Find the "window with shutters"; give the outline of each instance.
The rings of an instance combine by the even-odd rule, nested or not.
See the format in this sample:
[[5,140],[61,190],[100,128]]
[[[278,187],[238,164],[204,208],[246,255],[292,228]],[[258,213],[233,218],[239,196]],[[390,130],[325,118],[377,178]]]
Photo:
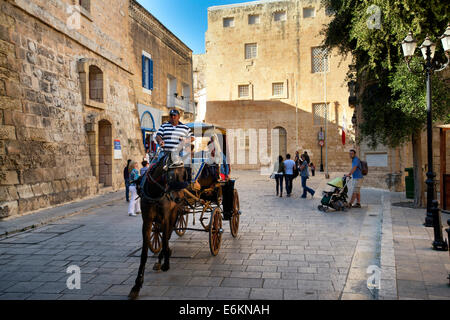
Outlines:
[[245,59],[252,59],[257,57],[257,44],[255,43],[251,43],[249,44],[245,44]]
[[274,12],[274,21],[285,21],[287,20],[286,11],[276,11],[278,12]]
[[259,24],[260,22],[260,15],[248,15],[248,24],[250,25]]
[[148,53],[143,52],[142,57],[142,84],[143,88],[152,91],[153,89],[153,61]]
[[230,27],[234,27],[234,17],[226,17],[228,18],[223,18],[223,27],[226,28]]
[[238,88],[238,97],[241,98],[249,97],[249,85],[239,85]]
[[[325,103],[316,103],[318,104],[313,104],[313,124],[319,126],[324,126],[325,124],[325,117],[326,119],[327,117],[327,121],[330,121],[329,116],[326,117],[327,112],[327,109]],[[329,103],[328,105],[328,110],[329,108]]]
[[241,129],[239,132],[239,149],[242,150],[248,150],[249,148],[249,139],[250,141],[249,135],[249,131],[246,129]]
[[272,95],[275,96],[283,96],[284,92],[284,83],[282,82],[272,83]]
[[312,50],[312,73],[328,72],[329,71],[328,52],[326,48],[322,47],[313,47]]

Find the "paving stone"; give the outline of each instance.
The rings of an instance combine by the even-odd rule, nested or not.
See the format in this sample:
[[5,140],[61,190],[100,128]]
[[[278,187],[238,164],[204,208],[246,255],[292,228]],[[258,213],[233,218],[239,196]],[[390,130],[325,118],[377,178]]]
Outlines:
[[239,278],[224,278],[220,286],[223,287],[231,287],[250,288],[261,288],[264,281],[263,279],[240,278]]
[[255,300],[282,300],[283,298],[283,290],[281,289],[268,289],[256,288],[252,288],[250,294],[250,299]]

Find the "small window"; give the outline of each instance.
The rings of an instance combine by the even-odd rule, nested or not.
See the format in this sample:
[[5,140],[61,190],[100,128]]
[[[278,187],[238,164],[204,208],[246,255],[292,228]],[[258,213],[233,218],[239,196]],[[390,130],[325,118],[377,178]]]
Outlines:
[[223,18],[223,27],[225,28],[230,27],[234,27],[234,18],[232,17],[228,17],[230,18]]
[[152,90],[153,90],[153,60],[147,55],[143,54],[142,57],[142,85],[145,89]]
[[245,44],[245,59],[249,59],[256,58],[257,56],[257,45],[256,43],[253,43],[249,44]]
[[99,102],[103,102],[103,74],[101,70],[97,67],[93,65],[92,65],[90,66],[89,67],[89,96],[90,100],[93,100]]
[[280,12],[275,12],[274,15],[274,20],[277,21],[286,21],[286,11],[278,11]]
[[[325,117],[327,110],[325,103],[319,103],[317,104],[313,104],[313,124],[316,125],[324,126],[325,124]],[[330,121],[329,117],[327,117],[327,121]],[[329,103],[328,106],[329,108]]]
[[322,47],[315,47],[313,48],[312,49],[312,73],[327,72],[329,71],[328,64],[328,52],[326,48]]
[[241,98],[245,97],[249,97],[249,85],[239,85],[238,88],[238,97]]
[[284,86],[283,82],[278,82],[280,83],[273,83],[272,86],[272,95],[275,96],[282,96],[284,92]]
[[258,24],[260,23],[260,16],[258,15],[249,15],[248,18],[248,23],[249,25]]
[[310,7],[308,8],[303,8],[303,18],[310,18],[315,16],[315,8]]

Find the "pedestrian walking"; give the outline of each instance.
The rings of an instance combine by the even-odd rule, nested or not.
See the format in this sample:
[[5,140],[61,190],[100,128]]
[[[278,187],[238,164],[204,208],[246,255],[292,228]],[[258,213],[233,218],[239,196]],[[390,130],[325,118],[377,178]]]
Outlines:
[[277,161],[274,165],[274,169],[273,174],[275,176],[276,186],[276,195],[282,197],[283,189],[283,183],[284,169],[285,169],[283,161],[283,157],[280,155],[278,158],[278,163]]
[[299,151],[296,151],[294,159],[295,165],[296,163],[297,169],[300,165],[300,159],[301,161]]
[[306,160],[306,158],[304,154],[301,155],[301,160],[302,162],[299,169],[300,169],[301,183],[302,183],[303,193],[301,197],[302,198],[306,198],[308,192],[310,193],[312,197],[314,196],[315,192],[314,190],[306,186],[307,179],[309,179],[308,164]]
[[313,163],[312,161],[309,165],[310,169],[311,167],[311,172],[312,176],[315,176],[315,169],[316,169],[314,164]]
[[309,165],[310,162],[310,158],[307,152],[308,151],[304,151],[303,155],[305,156],[305,159]]
[[[349,203],[349,207],[360,208],[361,208],[360,199],[360,189],[362,185],[363,180],[363,176],[362,172],[361,163],[360,159],[356,156],[356,151],[352,148],[349,153],[350,153],[350,157],[352,160],[352,168],[349,174],[346,174],[347,177],[352,176],[352,189],[353,191],[351,199]],[[353,203],[355,200],[356,198],[356,203],[354,206]]]
[[142,167],[140,170],[140,176],[143,176],[145,174],[149,167],[149,162],[147,160],[143,160],[141,163]]
[[131,197],[128,208],[128,212],[129,216],[136,216],[136,213],[140,214],[141,210],[140,205],[140,201],[135,199],[137,199],[138,198],[136,186],[136,181],[139,177],[138,167],[138,163],[134,161],[131,161],[128,169],[129,171],[129,181],[130,185],[129,190],[130,188]]
[[133,160],[129,159],[128,158],[127,164],[124,169],[123,172],[124,179],[125,183],[125,189],[126,201],[129,202],[129,171],[128,166],[129,168],[130,162]]
[[295,163],[291,158],[290,154],[286,154],[286,159],[284,162],[285,169],[284,171],[284,175],[286,187],[287,197],[290,197],[293,189],[292,183],[294,172]]

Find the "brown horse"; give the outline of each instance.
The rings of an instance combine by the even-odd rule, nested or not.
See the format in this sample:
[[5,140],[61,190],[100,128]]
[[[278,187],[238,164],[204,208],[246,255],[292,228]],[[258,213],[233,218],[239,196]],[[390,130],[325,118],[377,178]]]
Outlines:
[[[177,220],[179,210],[182,209],[184,193],[182,189],[186,186],[186,170],[183,166],[174,168],[169,167],[167,158],[163,158],[157,165],[148,170],[144,178],[143,186],[139,191],[141,198],[141,209],[143,222],[142,231],[143,240],[140,264],[135,284],[129,295],[130,299],[134,299],[138,296],[144,280],[145,265],[147,261],[150,237],[153,222],[159,225],[162,232],[162,249],[158,257],[158,261],[154,266],[154,270],[168,271],[170,267],[169,259],[171,254],[169,246],[169,241]],[[161,266],[161,262],[164,257],[164,262]]]

